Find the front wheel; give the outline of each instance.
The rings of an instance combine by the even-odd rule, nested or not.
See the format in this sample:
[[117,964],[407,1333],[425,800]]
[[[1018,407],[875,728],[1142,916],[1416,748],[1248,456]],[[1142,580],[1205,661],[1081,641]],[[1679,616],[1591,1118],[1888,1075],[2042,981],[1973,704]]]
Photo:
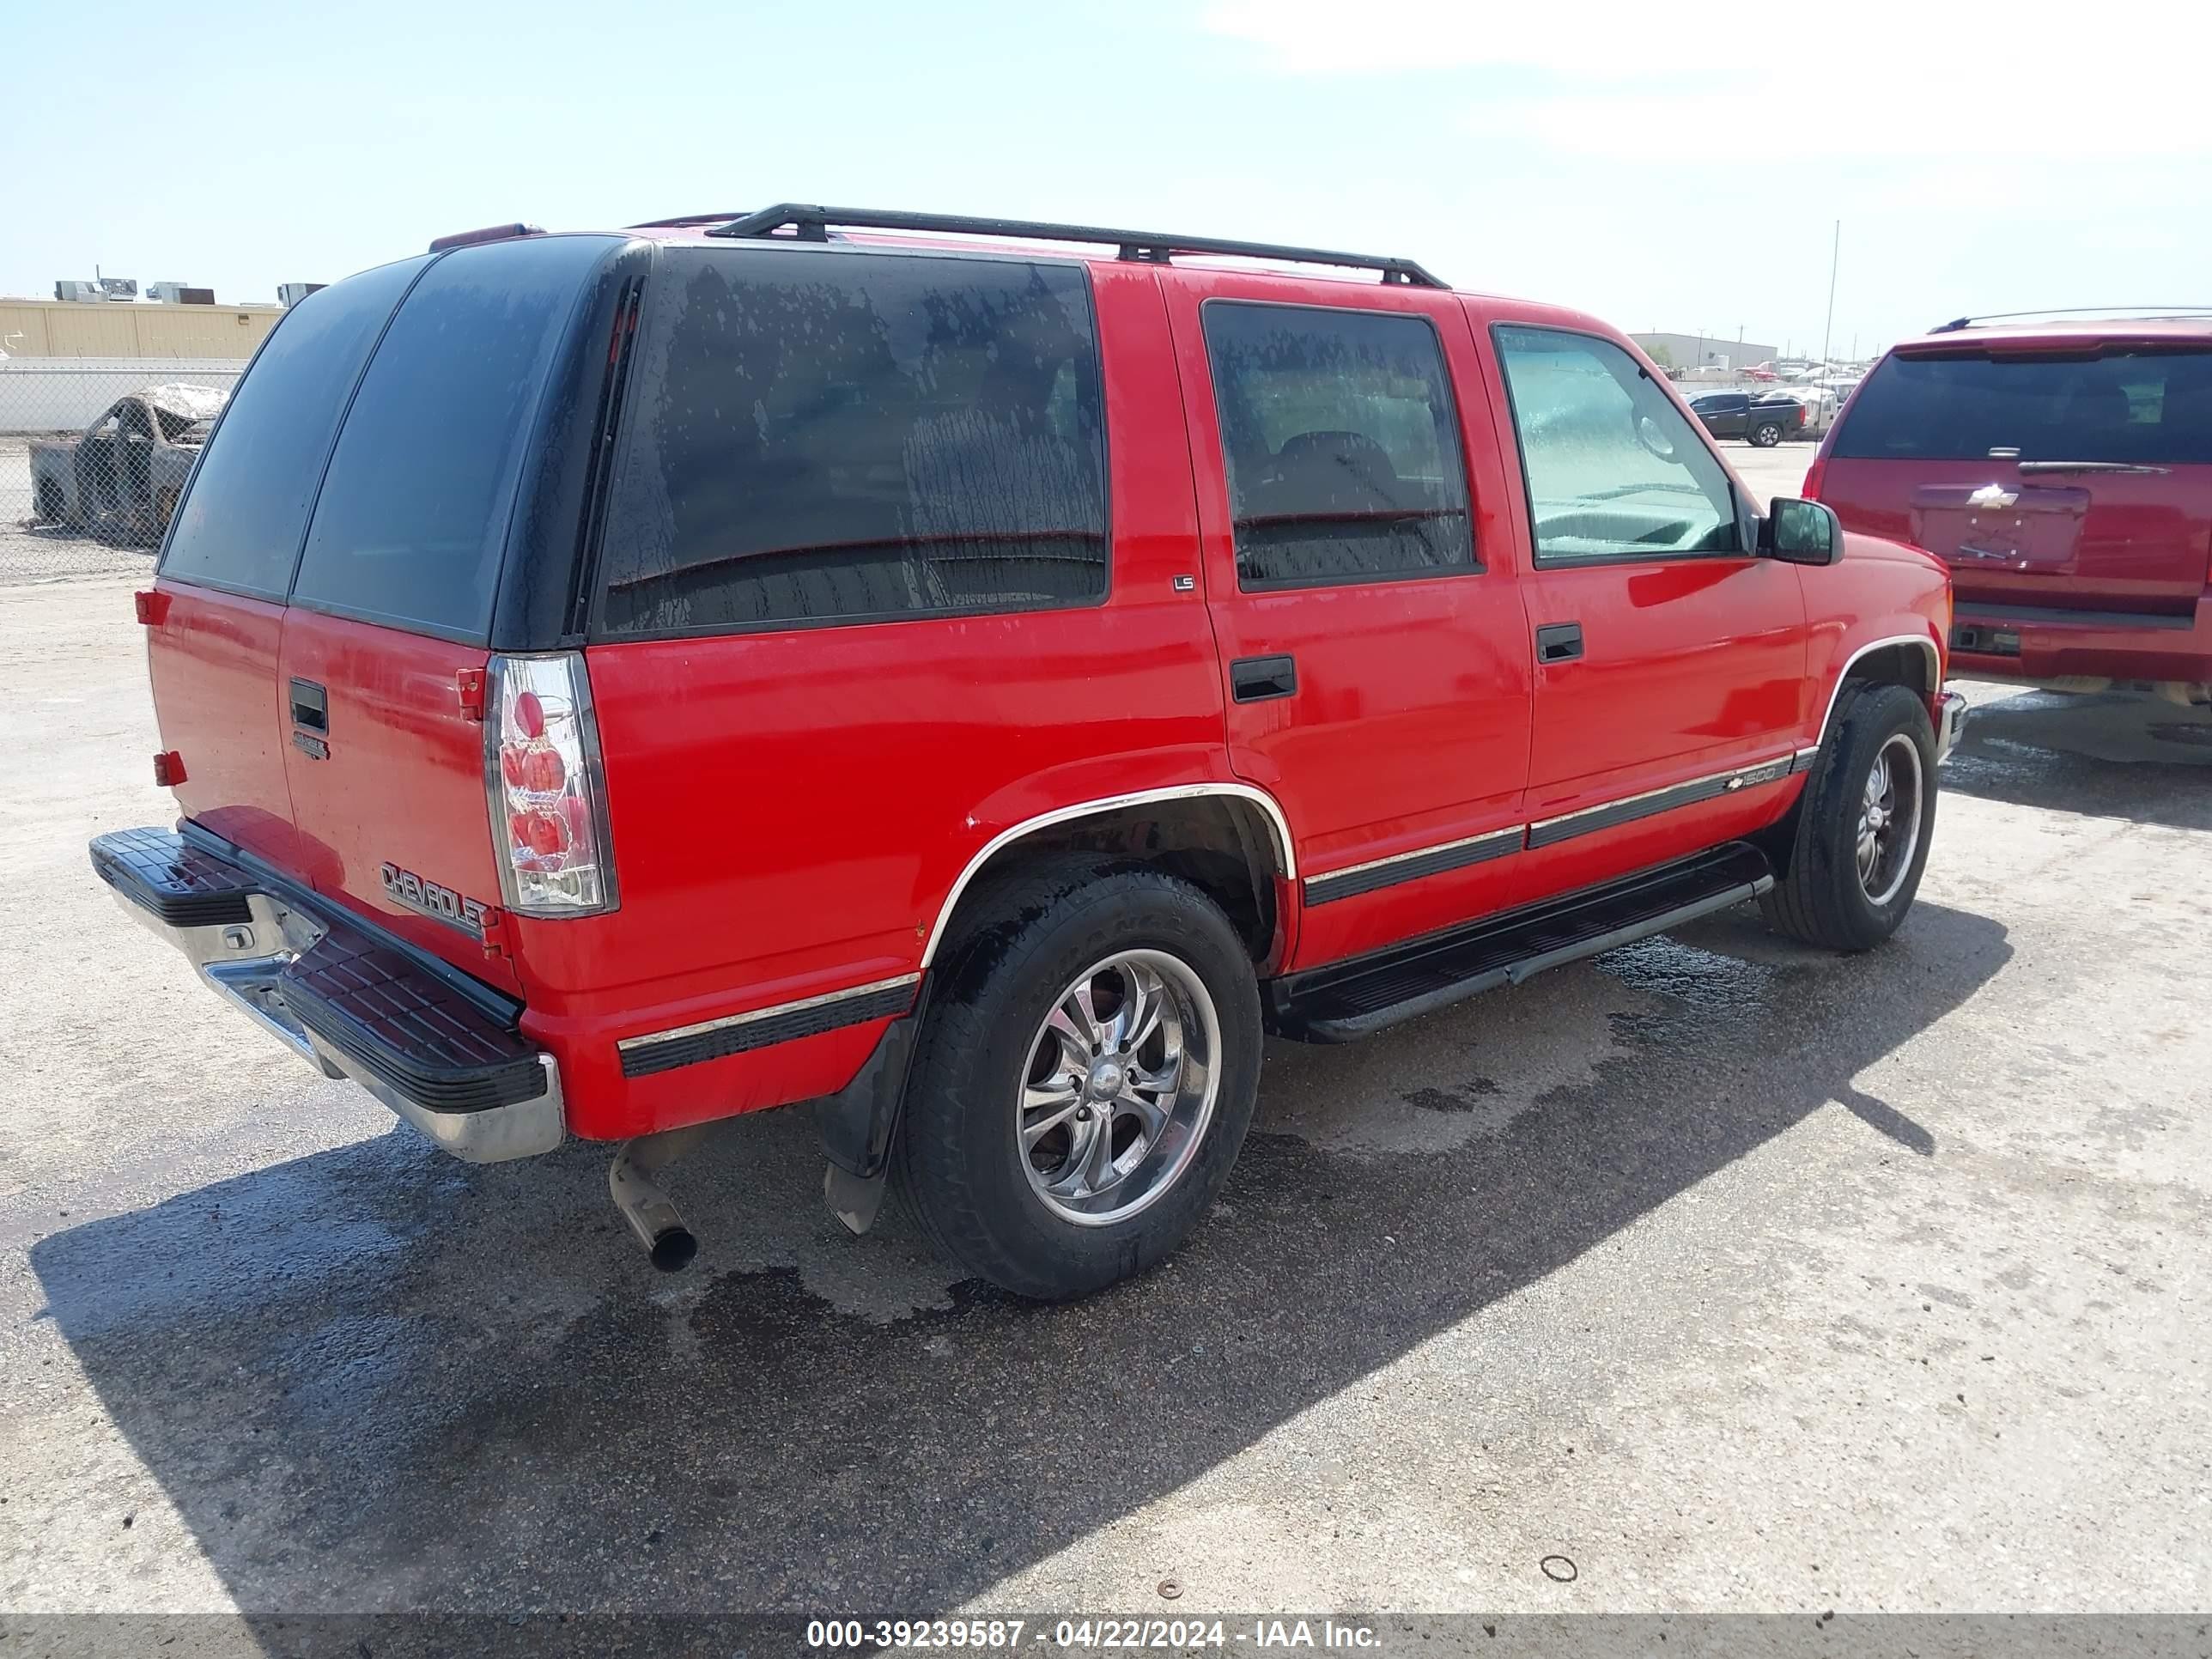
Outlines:
[[920,1038],[891,1169],[895,1189],[941,1249],[972,1272],[1021,1297],[1053,1301],[1085,1294],[1142,1270],[1177,1247],[1196,1225],[1234,1163],[1255,1103],[1262,1030],[1254,966],[1243,942],[1221,910],[1195,888],[1153,869],[1053,863],[987,896],[984,920],[949,959]]
[[1804,790],[1787,875],[1760,901],[1768,924],[1789,936],[1836,950],[1860,951],[1879,944],[1893,933],[1911,905],[1924,869],[1932,836],[1936,795],[1936,749],[1932,725],[1922,698],[1904,686],[1848,687]]
[[1775,447],[1782,441],[1783,430],[1779,423],[1771,421],[1759,423],[1753,428],[1749,435],[1749,441],[1755,447],[1765,448]]

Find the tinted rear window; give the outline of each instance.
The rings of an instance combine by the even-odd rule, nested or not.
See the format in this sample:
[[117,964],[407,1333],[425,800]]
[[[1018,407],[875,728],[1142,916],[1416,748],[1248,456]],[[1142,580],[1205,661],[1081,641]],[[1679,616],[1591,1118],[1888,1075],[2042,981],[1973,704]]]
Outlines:
[[1087,278],[1078,266],[948,258],[758,250],[671,252],[625,417],[634,434],[607,525],[601,628],[607,634],[673,633],[754,625],[1025,609],[1094,602],[1107,591],[1105,476],[1097,350]]
[[1886,359],[1862,386],[1838,434],[1833,452],[1838,458],[1954,460],[1988,459],[1994,449],[2017,449],[2020,459],[2099,461],[2160,465],[2212,462],[2212,352],[2198,350],[2063,357],[2046,355],[1897,355]]
[[281,599],[288,586],[324,462],[342,412],[376,338],[405,289],[428,261],[426,255],[372,270],[313,294],[286,313],[239,384],[180,507],[161,565],[162,574]]
[[408,296],[376,350],[340,435],[314,514],[293,593],[296,603],[471,641],[485,639],[520,471],[541,392],[586,276],[621,241],[610,237],[532,238],[458,250],[434,264]]

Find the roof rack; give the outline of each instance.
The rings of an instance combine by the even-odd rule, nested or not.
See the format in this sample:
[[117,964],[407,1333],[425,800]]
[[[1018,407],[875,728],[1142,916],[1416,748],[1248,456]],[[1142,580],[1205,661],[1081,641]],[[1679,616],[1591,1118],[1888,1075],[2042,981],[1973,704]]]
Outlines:
[[836,208],[785,203],[730,220],[710,228],[706,234],[733,238],[764,238],[789,227],[800,240],[826,241],[830,228],[969,234],[1118,246],[1121,259],[1164,264],[1178,254],[1213,254],[1379,270],[1383,283],[1444,289],[1449,285],[1413,260],[1305,247],[1042,222],[879,210]]
[[2113,320],[2173,320],[2212,315],[2212,305],[2181,305],[2166,307],[2101,306],[2051,308],[2009,313],[1959,317],[1937,325],[1927,331],[1931,334],[1956,331],[1978,324],[2033,318],[2113,314]]

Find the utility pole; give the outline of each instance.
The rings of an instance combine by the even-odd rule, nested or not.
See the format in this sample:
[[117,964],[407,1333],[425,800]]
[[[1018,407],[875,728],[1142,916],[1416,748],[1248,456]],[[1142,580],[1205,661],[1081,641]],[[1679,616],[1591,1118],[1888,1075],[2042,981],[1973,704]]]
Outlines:
[[1828,361],[1832,341],[1833,310],[1838,267],[1839,263],[1840,223],[1839,218],[1835,223],[1832,249],[1832,267],[1826,326],[1824,330],[1822,358],[1824,364]]

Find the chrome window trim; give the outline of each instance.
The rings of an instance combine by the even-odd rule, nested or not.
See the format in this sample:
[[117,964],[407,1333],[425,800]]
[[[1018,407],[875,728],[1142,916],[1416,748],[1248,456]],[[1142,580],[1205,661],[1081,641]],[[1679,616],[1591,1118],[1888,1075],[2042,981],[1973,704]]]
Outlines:
[[733,1027],[919,983],[920,972],[913,972],[807,998],[796,1000],[737,1014],[617,1040],[617,1051],[626,1053],[708,1032]]
[[1288,823],[1279,804],[1269,795],[1249,784],[1205,783],[1139,791],[1091,800],[1042,813],[1013,825],[994,836],[967,863],[944,900],[927,939],[920,968],[929,969],[944,939],[951,916],[963,893],[997,853],[1024,836],[1052,826],[1132,806],[1218,796],[1246,801],[1260,808],[1267,817],[1282,876],[1296,880],[1296,864]]

